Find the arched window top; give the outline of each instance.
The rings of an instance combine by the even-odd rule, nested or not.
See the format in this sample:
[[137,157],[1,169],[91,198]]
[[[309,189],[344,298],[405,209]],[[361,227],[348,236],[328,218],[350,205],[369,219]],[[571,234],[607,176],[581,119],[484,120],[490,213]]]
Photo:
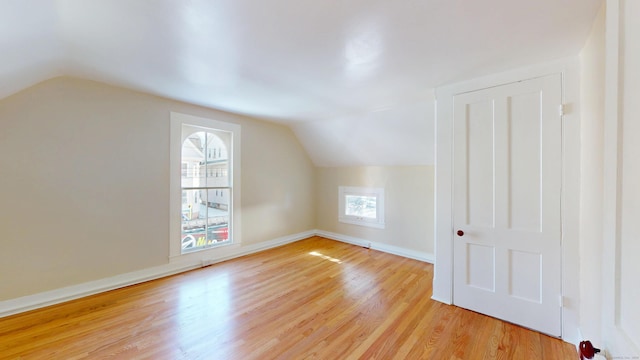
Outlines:
[[223,138],[226,134],[223,132],[201,131],[197,131],[188,135],[183,142],[182,149],[182,157],[183,161],[198,161],[202,162],[223,161],[228,160],[229,157],[227,143]]

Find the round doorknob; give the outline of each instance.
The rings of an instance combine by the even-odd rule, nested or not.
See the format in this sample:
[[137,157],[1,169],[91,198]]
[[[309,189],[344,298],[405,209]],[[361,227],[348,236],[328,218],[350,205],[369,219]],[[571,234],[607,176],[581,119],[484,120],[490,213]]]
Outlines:
[[465,233],[461,230],[459,230],[455,233],[459,236],[462,237],[464,234]]

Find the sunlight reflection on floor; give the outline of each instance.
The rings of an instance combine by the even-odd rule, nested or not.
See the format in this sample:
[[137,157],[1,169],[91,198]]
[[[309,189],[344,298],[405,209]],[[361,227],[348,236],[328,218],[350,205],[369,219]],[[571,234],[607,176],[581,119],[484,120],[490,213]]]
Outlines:
[[309,253],[310,255],[319,257],[336,263],[341,264],[342,262],[341,260],[328,256],[315,251]]
[[[187,354],[199,351],[200,343],[209,345],[213,337],[220,344],[235,342],[236,338],[233,316],[234,308],[231,296],[233,292],[230,286],[230,278],[228,273],[217,273],[206,280],[198,279],[197,281],[181,283],[178,292],[178,301],[176,309],[176,318],[179,324],[179,331],[175,334],[179,349]],[[228,347],[222,347],[228,350]]]

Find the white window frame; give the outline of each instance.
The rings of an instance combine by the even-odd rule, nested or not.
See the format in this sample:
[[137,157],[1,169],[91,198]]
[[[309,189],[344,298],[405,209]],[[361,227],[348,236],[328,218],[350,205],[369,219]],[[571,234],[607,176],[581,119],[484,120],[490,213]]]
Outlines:
[[[382,229],[385,229],[384,196],[384,189],[382,188],[359,187],[343,186],[339,186],[339,201],[338,218],[339,222]],[[376,218],[371,218],[355,216],[346,214],[346,197],[350,195],[355,196],[361,196],[376,197]]]
[[[177,260],[182,261],[191,258],[198,259],[210,256],[213,257],[217,249],[240,246],[241,240],[241,218],[240,214],[241,184],[241,126],[237,124],[189,115],[175,112],[170,112],[170,190],[169,194],[170,198],[169,255],[171,261]],[[204,131],[211,129],[226,131],[231,133],[231,148],[229,161],[230,181],[232,192],[230,203],[232,211],[230,215],[229,234],[230,243],[222,245],[182,254],[181,247],[181,221],[182,191],[181,182],[183,137],[182,132],[183,124],[195,127],[202,127]]]

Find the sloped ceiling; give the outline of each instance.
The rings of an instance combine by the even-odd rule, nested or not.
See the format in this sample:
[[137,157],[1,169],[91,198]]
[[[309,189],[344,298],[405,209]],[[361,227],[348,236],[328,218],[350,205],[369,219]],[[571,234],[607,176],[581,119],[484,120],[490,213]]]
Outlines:
[[[323,136],[339,146],[336,141],[370,125],[380,130],[366,130],[358,152],[379,151],[372,144],[383,144],[386,137],[407,139],[411,145],[419,140],[433,142],[414,130],[433,127],[432,104],[434,87],[507,69],[578,54],[602,0],[355,0],[260,0],[0,0],[0,99],[50,77],[70,75],[127,87],[179,100],[288,124],[292,126],[316,163],[328,166],[369,163],[343,146],[343,162],[337,162],[317,140]],[[385,150],[384,164],[430,163],[433,155],[426,153],[419,159],[401,148]]]

